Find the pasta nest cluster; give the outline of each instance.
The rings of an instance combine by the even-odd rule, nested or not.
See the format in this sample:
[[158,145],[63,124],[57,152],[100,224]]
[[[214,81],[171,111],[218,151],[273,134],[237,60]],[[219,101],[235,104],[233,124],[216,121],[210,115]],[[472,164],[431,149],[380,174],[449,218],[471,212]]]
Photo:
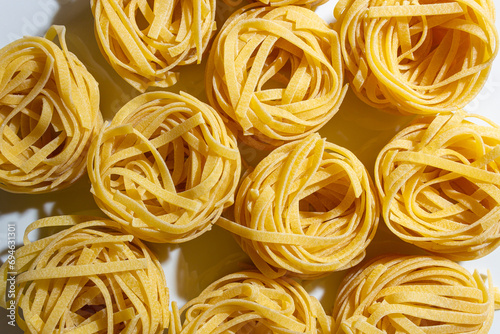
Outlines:
[[380,210],[374,186],[364,166],[350,151],[321,139],[317,133],[302,140],[286,144],[276,149],[260,162],[253,172],[244,178],[238,191],[234,209],[235,223],[225,219],[218,220],[219,225],[234,233],[238,242],[262,273],[269,277],[279,277],[287,274],[309,279],[317,278],[333,271],[352,267],[364,258],[366,248],[373,238],[378,224]]
[[435,253],[457,261],[475,259],[490,253],[500,245],[500,128],[484,117],[468,114],[462,111],[451,115],[421,118],[397,134],[380,152],[375,165],[375,180],[382,203],[382,215],[390,230],[403,240]]
[[347,76],[355,93],[365,102],[373,107],[402,113],[431,114],[455,111],[467,105],[479,92],[485,83],[493,61],[498,52],[498,35],[495,25],[495,12],[493,2],[489,0],[460,0],[452,1],[430,0],[421,1],[415,0],[342,0],[337,3],[333,14],[337,20],[336,29],[339,34]]
[[[75,55],[68,51],[65,40],[65,28],[61,26],[52,26],[44,37],[25,37],[6,46],[0,50],[0,188],[9,192],[24,193],[42,193],[65,188],[77,180],[85,170],[86,153],[92,138],[102,125],[102,118],[99,108],[99,92],[97,82]],[[52,41],[57,35],[60,47]]]
[[[286,278],[270,279],[260,273],[248,271],[228,275],[211,284],[197,297],[186,304],[180,311],[186,315],[182,330],[173,331],[182,334],[250,333],[330,333],[332,322],[330,317],[326,315],[321,305],[316,298],[309,296],[302,286],[293,280]],[[176,326],[180,329],[180,323]]]
[[139,91],[144,92],[149,86],[160,87],[169,87],[176,83],[178,75],[172,71],[176,66],[201,62],[203,53],[216,28],[215,17],[216,0],[187,1],[177,0],[160,1],[133,0],[91,0],[91,6],[94,20],[95,35],[102,53],[108,62],[119,75]]
[[343,280],[339,288],[332,316],[336,321],[333,333],[351,333],[355,334],[374,333],[467,333],[475,334],[488,333],[492,324],[495,308],[495,294],[490,275],[488,275],[488,287],[477,271],[472,275],[464,268],[452,261],[440,257],[418,256],[390,256],[386,255],[375,259],[352,271]]
[[337,33],[333,30],[316,14],[308,9],[295,6],[273,7],[260,5],[256,3],[244,7],[237,11],[227,20],[213,43],[207,64],[205,76],[207,94],[211,105],[225,116],[225,120],[244,142],[258,149],[271,149],[287,142],[305,137],[321,128],[337,112],[348,86],[343,84],[343,67]]
[[[161,264],[145,245],[136,237],[123,233],[119,225],[112,221],[82,216],[61,216],[42,219],[31,224],[25,231],[24,246],[16,250],[16,309],[17,323],[22,330],[31,333],[114,333],[122,332],[139,333],[161,333],[168,327],[170,314],[168,307],[169,294]],[[59,228],[68,228],[32,243],[27,236],[31,231],[42,228]],[[3,279],[0,285],[2,307],[6,307],[5,298],[6,279],[10,270],[7,261],[1,268]]]
[[147,241],[176,243],[190,240],[210,229],[225,208],[233,204],[235,191],[241,173],[241,160],[235,137],[226,127],[217,113],[209,106],[186,93],[153,92],[140,95],[129,102],[116,114],[110,126],[102,131],[89,150],[88,171],[95,200],[100,208],[110,217],[122,224],[127,231]]

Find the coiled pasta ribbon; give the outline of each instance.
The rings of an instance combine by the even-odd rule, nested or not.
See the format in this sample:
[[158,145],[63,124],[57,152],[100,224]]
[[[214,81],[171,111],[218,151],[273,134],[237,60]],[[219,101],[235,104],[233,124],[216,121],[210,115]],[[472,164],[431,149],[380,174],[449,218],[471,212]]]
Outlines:
[[285,6],[289,5],[304,6],[307,8],[314,9],[319,6],[328,2],[328,0],[256,0],[254,1],[259,1],[267,5],[278,7],[276,6]]
[[337,20],[336,29],[339,33],[347,76],[355,93],[366,103],[376,108],[395,111],[402,113],[433,114],[455,111],[469,103],[479,92],[486,80],[492,63],[498,52],[498,34],[494,23],[495,15],[493,2],[489,0],[424,1],[412,0],[340,0],[336,6],[333,14]]
[[[169,294],[161,264],[145,245],[132,235],[124,234],[119,225],[113,221],[81,216],[61,216],[41,219],[33,223],[25,230],[24,245],[16,251],[16,320],[20,328],[29,333],[161,333],[168,327],[170,314],[168,307]],[[27,237],[31,231],[47,227],[55,228],[66,227],[68,228],[32,243]],[[6,308],[5,293],[5,283],[10,271],[8,261],[0,269],[3,279],[0,284],[2,306]]]
[[495,308],[495,299],[491,276],[488,272],[488,286],[476,270],[472,275],[464,268],[452,261],[440,257],[420,256],[381,256],[350,272],[344,279],[339,288],[332,316],[336,320],[333,333],[369,334],[400,333],[416,334],[425,333],[457,333],[486,334],[491,327]]
[[110,217],[122,224],[126,230],[145,240],[156,242],[182,242],[192,239],[210,229],[226,207],[232,205],[241,170],[241,160],[235,137],[226,127],[217,113],[209,106],[186,93],[153,92],[140,95],[129,102],[117,113],[109,127],[102,131],[89,150],[88,171],[95,200],[100,208]]
[[151,86],[158,87],[169,87],[176,83],[178,75],[172,71],[176,66],[201,62],[203,53],[216,28],[215,19],[215,0],[158,0],[154,1],[140,0],[91,0],[92,11],[95,21],[94,23],[96,38],[103,55],[116,72],[133,87],[142,92]]
[[[102,125],[102,116],[99,110],[99,92],[97,82],[75,55],[68,51],[65,40],[65,26],[52,26],[44,37],[25,37],[6,46],[0,50],[0,188],[10,192],[27,193],[42,193],[61,189],[75,182],[84,173],[86,153],[92,137]],[[60,47],[52,41],[57,36]]]
[[[174,331],[181,334],[251,333],[330,333],[332,322],[330,317],[326,315],[321,305],[316,298],[309,296],[302,286],[293,280],[287,278],[269,279],[260,273],[248,271],[228,275],[211,284],[200,295],[189,302],[180,311],[185,314],[185,320],[181,330]],[[180,322],[176,326],[180,329]]]
[[364,258],[366,248],[373,238],[378,224],[380,210],[373,184],[364,166],[350,151],[321,139],[317,133],[302,140],[286,144],[272,151],[242,182],[238,191],[235,204],[235,223],[223,218],[218,221],[219,225],[235,234],[237,240],[243,249],[252,259],[255,264],[266,276],[274,278],[288,274],[305,278],[316,278],[334,271],[352,267]]
[[206,67],[206,91],[211,105],[226,116],[226,120],[242,140],[254,147],[270,149],[290,141],[303,138],[322,127],[337,111],[347,89],[343,84],[343,70],[338,36],[318,15],[308,9],[296,6],[272,7],[255,3],[244,7],[235,12],[225,23],[213,44]]
[[[500,128],[486,118],[461,111],[451,115],[421,118],[395,136],[380,152],[375,165],[375,181],[381,199],[383,217],[390,230],[403,240],[430,251],[454,260],[469,260],[481,257],[493,251],[500,243]],[[475,118],[480,124],[470,122]]]

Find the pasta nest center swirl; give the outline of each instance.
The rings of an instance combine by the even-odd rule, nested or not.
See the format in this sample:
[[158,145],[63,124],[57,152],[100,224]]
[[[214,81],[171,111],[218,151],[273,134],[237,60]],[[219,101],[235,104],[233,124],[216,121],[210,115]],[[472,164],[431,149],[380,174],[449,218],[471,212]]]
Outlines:
[[366,248],[374,236],[378,222],[379,208],[373,185],[366,170],[359,160],[348,150],[327,142],[315,134],[300,141],[289,143],[271,152],[242,182],[236,198],[235,209],[235,223],[220,219],[219,224],[237,235],[237,240],[262,272],[271,277],[278,277],[287,273],[304,278],[315,278],[336,270],[351,267],[363,259]]
[[[65,40],[65,28],[61,26],[52,26],[44,37],[25,37],[6,46],[0,50],[0,188],[10,192],[29,193],[42,193],[62,189],[76,181],[85,171],[85,158],[90,141],[102,124],[102,117],[99,108],[99,92],[97,82],[75,55],[68,51]],[[51,40],[58,38],[60,46]]]
[[459,0],[455,1],[381,0],[345,0],[337,3],[333,14],[337,20],[335,27],[339,34],[347,76],[355,93],[366,103],[376,108],[406,114],[410,113],[427,115],[455,111],[465,106],[475,97],[486,82],[492,63],[498,52],[498,34],[495,24],[495,9],[492,1]]
[[456,263],[441,257],[384,255],[370,261],[350,272],[342,281],[338,291],[332,316],[336,320],[333,333],[393,333],[399,331],[410,333],[428,332],[433,333],[469,333],[474,334],[487,333],[492,324],[495,307],[495,291],[489,273],[487,284],[477,271],[472,274]]
[[257,148],[273,148],[290,141],[302,138],[316,131],[332,118],[338,109],[347,89],[343,82],[343,68],[337,34],[316,14],[310,10],[295,6],[274,7],[251,4],[235,12],[225,23],[214,42],[207,64],[205,77],[208,98],[212,106],[225,115],[227,121],[243,141]]
[[185,320],[181,329],[175,332],[182,334],[202,334],[219,333],[225,330],[234,333],[267,333],[271,332],[310,333],[329,333],[331,321],[316,298],[310,297],[303,287],[293,280],[286,278],[272,280],[260,273],[248,271],[228,275],[211,284],[197,297],[187,303],[180,311],[185,314]]
[[455,260],[468,260],[478,258],[490,253],[500,245],[500,197],[498,193],[500,188],[500,127],[487,119],[477,115],[471,115],[462,111],[452,115],[421,118],[395,136],[380,152],[375,165],[375,179],[383,207],[382,212],[386,225],[401,239],[430,251]]
[[182,242],[192,239],[209,229],[225,208],[233,203],[234,192],[239,179],[241,163],[236,140],[213,109],[188,94],[177,94],[161,92],[143,94],[131,101],[118,112],[109,128],[102,132],[90,149],[88,167],[94,196],[98,204],[109,216],[122,223],[126,229],[146,240],[157,242]]

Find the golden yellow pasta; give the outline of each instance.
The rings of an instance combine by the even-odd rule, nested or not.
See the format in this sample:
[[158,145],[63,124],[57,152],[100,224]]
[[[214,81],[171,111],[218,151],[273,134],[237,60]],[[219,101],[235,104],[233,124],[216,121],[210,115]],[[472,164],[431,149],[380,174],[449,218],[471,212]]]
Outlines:
[[316,131],[332,118],[337,111],[347,89],[343,82],[343,67],[337,34],[315,13],[308,9],[296,6],[272,7],[254,3],[238,10],[227,20],[215,40],[208,59],[205,76],[207,94],[211,105],[225,116],[225,120],[242,140],[254,147],[270,149],[290,141],[302,138]]
[[456,260],[471,260],[488,254],[500,245],[500,127],[484,117],[473,115],[461,111],[452,115],[430,116],[420,118],[399,133],[382,149],[377,158],[375,166],[375,180],[382,204],[382,215],[390,230],[403,240],[440,255]]
[[282,6],[293,5],[304,6],[307,8],[315,9],[317,7],[328,2],[328,0],[255,0],[271,6]]
[[182,328],[177,324],[178,329],[173,332],[184,334],[250,333],[295,333],[322,334],[330,333],[332,322],[330,317],[326,315],[321,305],[316,298],[309,296],[302,286],[290,278],[270,279],[257,272],[248,271],[228,275],[211,284],[200,295],[189,302],[180,311],[186,315]]
[[[145,245],[136,237],[123,233],[119,224],[109,220],[80,216],[61,216],[42,219],[35,222],[26,229],[24,237],[24,246],[16,250],[16,296],[15,301],[17,324],[27,333],[162,333],[169,324],[170,313],[168,309],[169,294],[161,264]],[[27,235],[34,230],[49,227],[54,228],[67,227],[67,229],[31,243]],[[12,271],[6,261],[0,270],[3,278],[0,282],[1,302],[4,308],[13,301],[5,301],[6,280]]]
[[203,53],[216,28],[215,19],[215,0],[191,0],[187,1],[179,0],[91,0],[91,6],[94,17],[95,35],[103,55],[116,72],[131,85],[143,93],[149,86],[160,87],[168,87],[176,83],[178,75],[172,71],[176,66],[201,62]]
[[125,105],[115,116],[110,126],[102,131],[89,150],[88,171],[95,200],[101,209],[110,217],[122,224],[126,230],[142,239],[150,241],[176,243],[190,240],[210,229],[226,207],[232,205],[241,170],[241,160],[235,137],[226,127],[218,114],[209,106],[186,93],[153,92],[140,95]]
[[355,93],[366,103],[377,108],[400,113],[432,114],[456,111],[469,103],[479,92],[486,80],[492,63],[498,52],[498,35],[495,25],[495,12],[492,0],[458,0],[454,1],[432,0],[419,1],[395,0],[340,0],[336,6],[333,14],[337,20],[336,27],[339,35],[347,76]]
[[492,324],[495,307],[495,300],[491,277],[488,273],[488,286],[476,270],[473,275],[456,263],[441,257],[423,256],[390,256],[378,257],[350,272],[344,279],[339,288],[333,312],[335,323],[333,334],[383,334],[396,333],[419,334],[449,334],[456,333],[487,334]]
[[234,211],[235,223],[223,218],[218,221],[219,225],[235,234],[238,242],[255,264],[266,276],[274,278],[287,274],[309,279],[354,266],[364,258],[366,248],[373,238],[377,228],[380,212],[375,190],[371,180],[364,166],[350,151],[320,138],[318,134],[313,134],[302,140],[289,143],[277,148],[259,163],[255,170],[243,179],[237,194]]
[[[99,110],[99,92],[97,82],[73,53],[69,52],[65,40],[65,26],[52,26],[44,37],[24,37],[0,49],[0,188],[9,192],[28,193],[40,193],[58,190],[68,186],[77,180],[85,171],[86,152],[92,138],[102,125],[102,116]],[[52,41],[57,36],[60,47]]]

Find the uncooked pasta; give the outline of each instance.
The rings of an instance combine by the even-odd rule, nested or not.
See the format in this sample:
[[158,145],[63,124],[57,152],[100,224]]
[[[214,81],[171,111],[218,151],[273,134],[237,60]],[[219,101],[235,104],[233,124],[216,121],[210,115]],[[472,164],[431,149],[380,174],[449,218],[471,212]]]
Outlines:
[[[99,108],[99,92],[97,82],[75,55],[68,50],[65,39],[65,28],[61,26],[52,26],[44,37],[25,37],[9,44],[0,50],[0,188],[9,192],[24,193],[42,193],[62,189],[72,184],[84,173],[87,149],[92,138],[102,125],[102,118]],[[57,37],[59,45],[52,41]]]
[[373,238],[378,224],[380,210],[374,186],[365,168],[355,155],[346,149],[320,138],[317,133],[302,140],[286,144],[276,149],[260,162],[255,169],[243,179],[237,194],[234,211],[235,222],[221,218],[217,224],[235,234],[237,240],[243,249],[251,258],[260,271],[269,277],[279,277],[286,274],[310,279],[319,277],[334,271],[352,267],[364,258],[366,248]]
[[226,127],[219,115],[209,106],[186,93],[152,92],[138,96],[125,105],[115,116],[109,127],[102,131],[89,150],[88,171],[95,200],[100,208],[110,217],[122,224],[126,230],[147,241],[176,243],[190,240],[210,229],[225,208],[233,204],[235,190],[239,180],[241,168],[241,160],[235,137]]
[[215,0],[191,0],[187,1],[175,0],[156,1],[140,0],[91,0],[92,12],[95,20],[94,24],[96,38],[103,55],[116,72],[131,85],[143,93],[149,86],[160,87],[169,87],[177,82],[178,76],[173,70],[176,66],[197,63],[201,62],[203,53],[216,29],[215,18]]
[[473,115],[461,111],[452,115],[430,116],[420,118],[399,133],[382,149],[377,158],[375,166],[375,180],[382,204],[382,214],[389,229],[404,241],[414,244],[431,252],[456,260],[469,260],[485,256],[497,248],[500,242],[500,127],[484,117]]
[[365,102],[374,107],[400,113],[431,114],[455,111],[465,106],[477,95],[487,79],[492,63],[498,52],[498,35],[495,25],[495,12],[493,2],[489,0],[425,1],[411,0],[340,0],[336,6],[333,14],[337,20],[336,27],[339,35],[347,76],[355,93]]
[[[61,216],[41,219],[27,227],[24,237],[24,245],[16,251],[16,296],[15,300],[17,323],[21,329],[28,333],[160,333],[169,325],[170,313],[168,309],[169,294],[161,264],[145,245],[134,236],[123,233],[119,224],[109,220],[80,216]],[[62,228],[66,229],[33,242],[29,240],[28,235],[31,231],[47,228]],[[6,261],[0,270],[3,278],[0,282],[1,302],[3,307],[7,307],[5,296],[7,273],[12,271]]]
[[259,1],[267,5],[278,7],[276,6],[285,6],[290,5],[303,6],[307,8],[314,9],[323,4],[327,3],[329,1],[327,0],[256,0],[254,1]]
[[296,6],[271,7],[256,3],[244,7],[234,13],[225,23],[215,40],[208,59],[205,76],[207,94],[211,105],[225,116],[225,120],[244,142],[258,149],[271,149],[284,143],[305,137],[319,129],[332,118],[339,108],[347,89],[343,82],[343,69],[338,36],[317,14],[308,9]]
[[487,334],[492,324],[495,307],[495,299],[491,276],[488,274],[487,284],[477,271],[472,274],[456,263],[441,257],[421,256],[394,256],[390,255],[377,258],[350,272],[344,279],[339,288],[333,312],[335,327],[332,333],[373,334],[406,333],[410,334],[433,333],[449,334],[454,333]]
[[260,273],[248,271],[228,275],[211,284],[197,297],[190,301],[179,311],[186,316],[182,327],[173,332],[181,334],[253,333],[298,333],[321,334],[330,333],[332,322],[330,317],[326,315],[321,305],[316,298],[309,296],[303,287],[290,278],[270,279]]

